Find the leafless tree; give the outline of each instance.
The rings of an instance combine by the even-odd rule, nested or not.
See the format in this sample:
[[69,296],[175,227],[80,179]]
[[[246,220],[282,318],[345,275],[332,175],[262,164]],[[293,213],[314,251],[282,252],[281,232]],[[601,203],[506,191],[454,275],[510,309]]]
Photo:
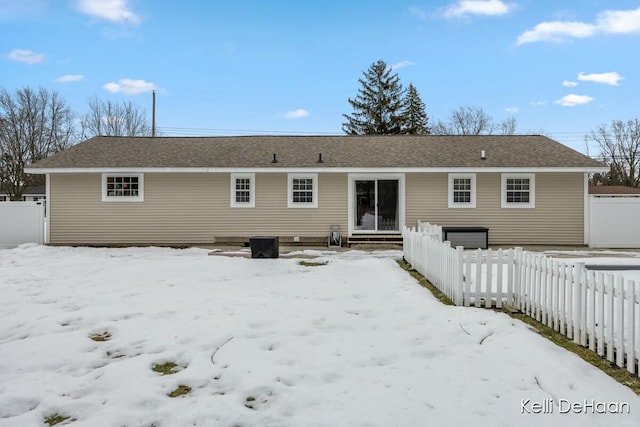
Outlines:
[[496,133],[508,135],[516,133],[517,124],[516,120],[513,116],[497,124],[491,116],[484,111],[481,107],[469,106],[461,106],[452,111],[447,122],[440,120],[433,126],[432,133],[438,135],[470,135],[491,134]]
[[498,133],[502,135],[515,135],[517,128],[517,120],[513,115],[507,118],[502,120],[498,126]]
[[9,195],[12,200],[21,200],[24,189],[30,186],[42,184],[42,177],[25,174],[24,167],[72,145],[75,141],[75,130],[73,124],[74,114],[65,100],[56,92],[41,88],[36,90],[27,87],[11,93],[5,89],[0,89],[0,184]]
[[596,142],[600,149],[600,154],[603,160],[610,166],[610,170],[609,174],[602,177],[602,180],[608,184],[615,185],[622,185],[634,187],[640,187],[640,119],[632,119],[625,122],[620,120],[613,120],[610,126],[602,125],[586,136],[587,141],[592,141]]
[[109,100],[105,101],[95,96],[88,100],[89,111],[80,119],[81,132],[83,139],[94,136],[147,136],[151,135],[151,128],[145,112],[136,105],[131,102],[116,103]]

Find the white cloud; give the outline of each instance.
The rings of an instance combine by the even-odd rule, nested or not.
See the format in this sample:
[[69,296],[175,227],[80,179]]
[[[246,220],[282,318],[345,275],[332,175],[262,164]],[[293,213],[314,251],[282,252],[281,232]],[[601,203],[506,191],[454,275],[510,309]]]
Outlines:
[[44,60],[45,56],[42,54],[37,53],[30,50],[19,49],[15,49],[6,56],[10,59],[17,62],[21,62],[29,64],[34,64],[42,62]]
[[578,80],[606,84],[616,86],[620,83],[618,82],[623,79],[617,72],[595,73],[589,74],[585,74],[581,72],[578,75]]
[[564,80],[562,83],[562,86],[567,87],[575,87],[579,84],[577,82],[573,81]]
[[569,94],[554,102],[566,107],[572,107],[578,105],[583,105],[592,102],[594,98],[585,95],[581,95]]
[[78,0],[77,6],[80,11],[81,12],[90,16],[103,19],[112,22],[137,24],[141,21],[139,17],[128,8],[128,0]]
[[509,107],[505,109],[506,112],[514,114],[518,112],[519,111],[519,107]]
[[600,13],[596,20],[598,26],[603,32],[621,34],[635,33],[640,32],[640,7],[634,10],[622,11],[615,11],[607,10]]
[[56,82],[65,83],[78,81],[83,79],[85,77],[82,75],[75,75],[69,74],[71,75],[65,75],[61,76],[56,79]]
[[596,31],[595,25],[579,22],[555,21],[553,22],[544,22],[537,25],[531,30],[525,32],[518,37],[517,45],[521,45],[527,43],[543,41],[560,42],[565,41],[568,37],[579,38],[584,38],[592,36]]
[[445,10],[444,15],[447,18],[452,18],[470,15],[484,15],[491,16],[508,14],[512,7],[512,6],[500,0],[460,0],[456,3],[451,5]]
[[598,14],[594,23],[589,23],[574,21],[561,21],[543,22],[537,25],[531,30],[526,31],[518,37],[517,45],[521,45],[527,43],[544,41],[557,42],[561,42],[571,38],[584,38],[591,37],[597,34],[623,34],[640,33],[640,7],[636,9],[623,11],[606,10]]
[[106,83],[103,87],[106,90],[112,93],[134,94],[138,94],[148,92],[158,88],[155,85],[155,84],[141,80],[124,79],[120,79],[117,83],[113,82]]
[[540,101],[535,101],[531,102],[531,105],[534,106],[542,106],[548,104],[548,101],[546,100],[542,100]]
[[391,70],[395,70],[406,67],[415,65],[415,63],[408,61],[401,61],[391,66]]
[[304,109],[297,109],[288,112],[284,114],[284,118],[291,119],[303,118],[309,115],[308,111]]

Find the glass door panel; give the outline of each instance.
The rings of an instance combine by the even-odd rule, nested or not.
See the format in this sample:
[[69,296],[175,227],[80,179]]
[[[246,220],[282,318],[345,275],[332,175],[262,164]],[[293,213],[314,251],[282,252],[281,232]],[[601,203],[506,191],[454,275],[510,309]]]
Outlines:
[[355,183],[356,205],[355,214],[355,229],[358,230],[376,231],[376,213],[375,180],[356,180]]
[[377,231],[399,231],[398,220],[398,180],[377,180]]

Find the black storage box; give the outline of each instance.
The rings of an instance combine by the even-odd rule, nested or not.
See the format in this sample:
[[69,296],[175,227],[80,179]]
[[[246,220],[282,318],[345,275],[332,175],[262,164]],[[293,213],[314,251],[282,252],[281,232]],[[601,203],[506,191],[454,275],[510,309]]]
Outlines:
[[451,241],[451,247],[462,246],[466,249],[488,249],[488,237],[489,229],[484,227],[442,227],[445,241]]
[[276,235],[276,237],[251,237],[250,242],[251,254],[252,258],[279,258],[279,239]]

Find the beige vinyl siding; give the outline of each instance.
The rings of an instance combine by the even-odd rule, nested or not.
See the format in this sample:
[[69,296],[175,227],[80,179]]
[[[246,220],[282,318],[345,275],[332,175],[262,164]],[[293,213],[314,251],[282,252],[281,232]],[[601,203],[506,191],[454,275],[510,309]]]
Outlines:
[[345,234],[347,229],[347,174],[322,174],[318,176],[319,199],[318,208],[295,209],[287,207],[287,173],[255,173],[255,208],[230,208],[230,174],[146,173],[144,177],[144,202],[102,202],[101,174],[52,174],[50,182],[50,224],[52,244],[170,244],[211,243],[231,237],[246,238],[257,235],[292,236],[326,238],[332,225],[339,225]]
[[584,245],[584,175],[580,173],[535,173],[535,209],[501,208],[501,173],[476,173],[476,208],[460,209],[448,209],[448,173],[421,174],[411,173],[406,175],[406,225],[415,226],[418,220],[426,221],[445,226],[481,226],[489,228],[489,243],[493,245],[528,245],[535,244]]

